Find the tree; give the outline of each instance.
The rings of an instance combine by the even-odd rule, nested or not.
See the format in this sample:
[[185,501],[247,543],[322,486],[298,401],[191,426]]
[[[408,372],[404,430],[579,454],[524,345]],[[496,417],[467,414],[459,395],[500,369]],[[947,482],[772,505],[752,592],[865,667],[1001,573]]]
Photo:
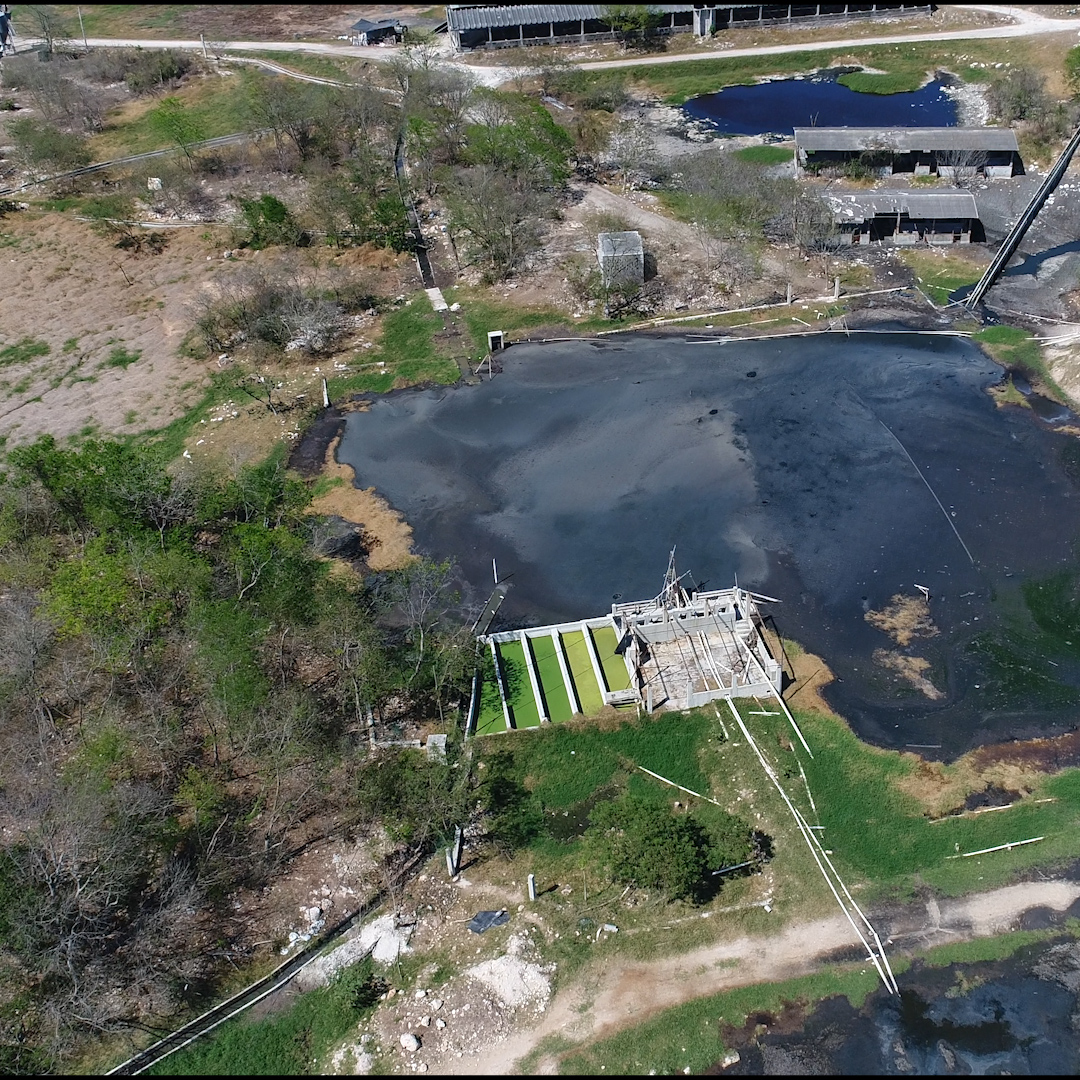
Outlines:
[[606,159],[614,163],[622,175],[622,189],[624,193],[631,187],[634,176],[648,170],[656,161],[656,148],[650,132],[644,125],[631,120],[623,120],[611,131],[606,148]]
[[318,150],[327,151],[328,141],[324,130],[326,118],[331,112],[328,90],[321,86],[302,83],[298,86],[293,80],[281,77],[252,81],[247,88],[246,105],[250,125],[255,130],[269,130],[274,138],[280,168],[285,168],[285,144],[290,142],[301,163],[307,162]]
[[993,115],[1000,121],[1007,124],[1025,120],[1038,120],[1050,108],[1050,100],[1045,88],[1045,76],[1031,68],[1015,67],[994,78],[987,88],[987,100]]
[[239,202],[242,218],[247,230],[245,244],[255,251],[271,245],[302,246],[307,242],[307,235],[301,228],[284,202],[269,193],[255,198],[239,198]]
[[601,18],[619,37],[625,47],[632,42],[647,43],[658,27],[662,18],[662,13],[648,4],[616,4],[607,6]]
[[573,142],[568,132],[557,124],[542,105],[521,95],[478,89],[473,114],[480,121],[468,127],[466,157],[471,164],[484,165],[526,179],[539,188],[550,188],[563,183],[569,175],[569,160],[573,147]]
[[[718,887],[719,879],[712,877],[710,871],[748,861],[756,849],[755,836],[743,820],[724,811],[709,808],[704,825],[690,815],[672,813],[667,804],[625,794],[618,800],[600,803],[591,813],[586,839],[610,870],[615,880],[642,888],[655,889],[674,899],[698,900],[705,898]],[[769,850],[766,836],[760,844],[760,850]]]
[[689,815],[674,815],[666,804],[627,795],[615,801],[600,803],[591,813],[587,838],[600,852],[614,880],[641,888],[659,890],[672,899],[692,899],[701,888],[707,867],[707,840],[703,830]]
[[45,42],[47,56],[52,57],[58,46],[71,36],[69,25],[55,6],[31,4],[21,7],[20,12],[29,16],[31,27]]
[[1074,98],[1080,97],[1080,46],[1075,46],[1066,53],[1064,68],[1066,80]]
[[949,178],[960,188],[970,188],[985,168],[987,161],[987,153],[983,150],[954,147],[937,153],[938,172],[940,176]]
[[152,128],[182,151],[189,164],[193,166],[195,144],[205,139],[205,130],[202,120],[196,115],[178,98],[169,96],[148,114]]
[[449,212],[451,230],[465,237],[471,256],[484,267],[485,275],[491,280],[502,280],[521,267],[527,258],[541,247],[544,219],[551,214],[551,200],[526,182],[518,182],[493,166],[484,165],[477,168],[458,170],[448,184],[445,197]]

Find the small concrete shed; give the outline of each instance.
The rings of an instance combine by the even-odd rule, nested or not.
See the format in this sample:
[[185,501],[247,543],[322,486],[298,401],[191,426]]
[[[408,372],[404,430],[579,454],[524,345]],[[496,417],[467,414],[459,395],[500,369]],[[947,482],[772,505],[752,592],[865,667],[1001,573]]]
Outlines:
[[636,230],[623,232],[603,232],[598,235],[597,255],[604,286],[608,288],[623,284],[642,285],[644,281],[644,253],[641,235]]

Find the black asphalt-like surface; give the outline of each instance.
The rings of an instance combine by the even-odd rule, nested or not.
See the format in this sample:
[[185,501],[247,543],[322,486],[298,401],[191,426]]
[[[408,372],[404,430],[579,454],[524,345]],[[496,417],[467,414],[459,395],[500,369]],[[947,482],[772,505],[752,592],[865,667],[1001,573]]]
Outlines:
[[[421,551],[458,560],[466,601],[478,612],[491,588],[491,559],[514,584],[492,629],[589,616],[608,610],[614,597],[636,600],[659,592],[670,547],[677,545],[677,565],[704,588],[728,587],[733,581],[784,600],[773,609],[780,630],[824,657],[840,678],[828,695],[863,737],[883,745],[939,744],[947,757],[978,743],[1072,726],[1066,716],[988,712],[971,691],[981,680],[964,647],[983,628],[992,627],[1023,576],[1042,576],[1072,562],[1071,543],[1080,536],[1080,497],[1056,462],[1057,439],[1023,411],[997,409],[984,389],[1001,378],[1001,370],[966,341],[889,333],[717,344],[642,337],[512,347],[505,355],[505,372],[480,386],[392,393],[376,400],[369,412],[349,415],[338,457],[355,466],[359,486],[374,486],[408,518]],[[895,646],[863,618],[896,593],[916,595],[915,584],[927,585],[940,635],[909,650],[929,659],[945,699],[934,703],[872,662],[873,650]],[[947,519],[897,441],[901,442],[951,517]],[[976,560],[973,567],[950,521]]]

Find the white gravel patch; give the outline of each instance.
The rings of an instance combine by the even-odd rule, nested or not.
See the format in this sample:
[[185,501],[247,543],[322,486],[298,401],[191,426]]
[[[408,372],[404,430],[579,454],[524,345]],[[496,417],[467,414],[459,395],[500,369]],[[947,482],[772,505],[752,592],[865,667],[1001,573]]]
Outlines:
[[538,964],[525,960],[522,955],[529,943],[524,937],[516,935],[508,943],[508,953],[500,958],[483,962],[466,970],[465,974],[482,983],[508,1008],[515,1009],[528,1004],[545,1004],[552,992],[548,973]]

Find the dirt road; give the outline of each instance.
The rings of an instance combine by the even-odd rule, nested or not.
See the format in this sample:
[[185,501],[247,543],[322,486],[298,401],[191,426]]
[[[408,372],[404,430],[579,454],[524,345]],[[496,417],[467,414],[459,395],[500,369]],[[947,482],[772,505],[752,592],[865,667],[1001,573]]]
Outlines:
[[[620,959],[588,972],[557,995],[541,1022],[491,1046],[479,1056],[443,1061],[437,1071],[452,1074],[506,1074],[547,1036],[557,1033],[580,1043],[607,1036],[620,1029],[641,1023],[653,1014],[700,997],[755,983],[783,981],[813,972],[832,954],[853,946],[850,923],[840,914],[808,923],[792,924],[768,938],[743,938],[698,949],[686,954],[645,962]],[[1065,880],[1023,883],[959,899],[913,905],[889,916],[873,916],[879,930],[888,927],[887,951],[893,955],[941,943],[990,936],[1010,929],[1024,912],[1039,907],[1062,913],[1080,899],[1080,883]],[[558,1059],[548,1055],[532,1069],[541,1074],[557,1073]]]
[[[734,49],[712,50],[701,53],[677,53],[654,56],[577,63],[582,69],[591,70],[652,65],[724,58],[758,56],[808,51],[839,50],[880,44],[1030,36],[1073,31],[1080,32],[1080,18],[1051,18],[1039,12],[1019,7],[995,5],[967,5],[974,9],[1014,19],[1014,23],[977,29],[920,32]],[[204,43],[193,39],[133,39],[88,38],[88,47],[180,48],[214,53],[253,50],[309,53],[367,59],[376,61],[388,59],[398,51],[377,46],[364,47],[330,43],[298,41],[216,41]],[[494,86],[512,77],[513,71],[503,66],[468,65],[468,70],[485,85]],[[41,43],[39,39],[19,37],[17,49],[23,51]]]

